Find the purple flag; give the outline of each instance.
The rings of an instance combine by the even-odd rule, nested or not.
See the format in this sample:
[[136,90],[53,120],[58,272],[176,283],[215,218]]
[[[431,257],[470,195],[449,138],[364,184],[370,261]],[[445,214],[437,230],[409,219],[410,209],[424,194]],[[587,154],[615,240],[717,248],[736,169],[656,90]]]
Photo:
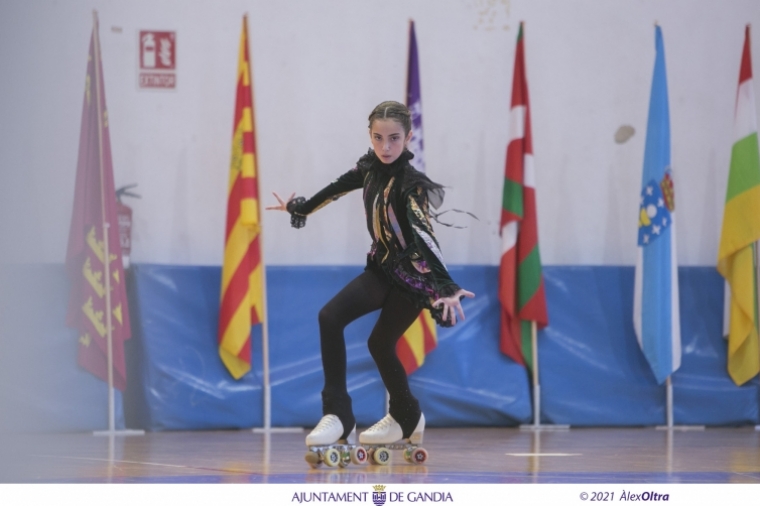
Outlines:
[[407,79],[407,107],[411,110],[413,135],[409,145],[409,150],[415,155],[414,159],[410,162],[418,171],[425,172],[425,161],[423,147],[422,112],[421,103],[420,82],[418,64],[418,53],[414,25],[414,21],[410,21],[409,53]]
[[[124,354],[124,341],[130,337],[130,328],[119,234],[110,143],[108,113],[106,105],[99,45],[97,21],[93,27],[88,57],[73,210],[66,261],[67,270],[71,283],[67,325],[78,330],[79,351],[78,360],[80,365],[103,380],[108,380],[107,353],[107,339],[110,325],[113,349],[113,373],[114,386],[123,391],[126,387],[126,370]],[[107,222],[108,226],[108,241],[104,241]]]
[[[425,356],[437,347],[437,334],[435,322],[428,311],[423,311],[398,342],[396,348],[397,354],[407,374],[411,374],[423,364]],[[415,156],[410,162],[419,172],[425,172],[425,166],[423,152],[423,145],[420,84],[418,65],[418,54],[414,26],[414,22],[410,21],[408,70],[407,75],[407,107],[411,110],[413,135],[408,147]]]

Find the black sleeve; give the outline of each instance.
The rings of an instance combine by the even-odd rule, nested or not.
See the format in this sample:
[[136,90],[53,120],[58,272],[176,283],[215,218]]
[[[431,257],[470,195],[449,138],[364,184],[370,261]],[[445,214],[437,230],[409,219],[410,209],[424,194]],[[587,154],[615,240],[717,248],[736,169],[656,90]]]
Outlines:
[[427,192],[419,187],[407,192],[407,216],[413,232],[416,245],[431,272],[438,292],[441,296],[448,297],[454,295],[460,288],[452,279],[448,272],[445,264],[429,218]]
[[303,197],[297,197],[288,202],[287,206],[287,210],[291,215],[291,224],[296,228],[302,228],[305,224],[305,217],[311,214],[325,206],[331,202],[352,191],[363,187],[364,176],[362,171],[357,168],[354,168],[345,173],[321,190],[308,200]]

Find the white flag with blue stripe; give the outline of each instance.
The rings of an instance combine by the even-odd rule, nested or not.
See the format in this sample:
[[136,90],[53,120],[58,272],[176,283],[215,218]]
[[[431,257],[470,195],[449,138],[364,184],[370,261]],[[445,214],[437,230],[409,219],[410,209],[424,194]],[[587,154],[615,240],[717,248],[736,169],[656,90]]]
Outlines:
[[634,311],[634,328],[641,348],[659,384],[679,368],[681,359],[680,319],[677,262],[676,258],[675,197],[670,154],[670,132],[668,98],[664,47],[661,28],[656,26],[656,56],[649,108],[639,209],[638,248],[635,276]]

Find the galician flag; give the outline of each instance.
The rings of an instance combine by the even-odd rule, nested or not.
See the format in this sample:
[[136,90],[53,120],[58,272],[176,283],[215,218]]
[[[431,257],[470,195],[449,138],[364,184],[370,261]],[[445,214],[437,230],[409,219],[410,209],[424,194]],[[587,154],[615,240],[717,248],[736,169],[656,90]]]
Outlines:
[[669,110],[664,48],[661,28],[656,25],[656,54],[648,117],[638,221],[638,247],[635,273],[634,312],[634,328],[640,346],[659,384],[679,368],[681,361],[681,348],[678,279],[676,250],[674,185],[671,168]]
[[531,337],[534,322],[539,328],[548,325],[546,300],[538,242],[535,182],[529,100],[525,66],[523,27],[521,22],[518,36],[514,68],[510,118],[510,135],[507,150],[500,229],[502,241],[502,251],[499,275],[499,298],[501,305],[501,321],[500,344],[501,351],[518,363],[533,368],[533,353]]
[[[426,354],[433,350],[437,345],[437,333],[435,323],[428,311],[424,309],[398,342],[396,348],[397,354],[404,367],[407,374],[411,374],[423,364]],[[409,50],[407,81],[407,107],[411,110],[413,135],[408,148],[415,156],[411,163],[418,171],[425,172],[420,85],[417,45],[413,21],[410,21]]]
[[741,64],[735,113],[734,132],[735,141],[732,151],[717,268],[730,287],[730,310],[730,318],[728,340],[728,373],[737,385],[744,384],[760,372],[760,354],[758,339],[757,242],[760,238],[760,157],[758,145],[758,134],[750,52],[750,29],[747,25]]
[[251,75],[247,33],[247,18],[244,18],[239,50],[237,85],[232,152],[229,176],[227,217],[224,258],[222,272],[221,305],[218,336],[220,357],[233,377],[238,379],[248,372],[251,366],[251,326],[262,323],[265,316],[260,235],[260,216],[255,154],[254,120]]
[[73,209],[66,258],[66,268],[71,284],[67,317],[67,326],[77,329],[79,346],[78,363],[99,378],[108,381],[108,341],[110,333],[113,363],[112,367],[114,387],[123,391],[126,387],[126,369],[124,351],[124,341],[130,338],[130,324],[120,243],[113,169],[110,142],[110,132],[99,40],[99,24],[95,18],[88,54]]

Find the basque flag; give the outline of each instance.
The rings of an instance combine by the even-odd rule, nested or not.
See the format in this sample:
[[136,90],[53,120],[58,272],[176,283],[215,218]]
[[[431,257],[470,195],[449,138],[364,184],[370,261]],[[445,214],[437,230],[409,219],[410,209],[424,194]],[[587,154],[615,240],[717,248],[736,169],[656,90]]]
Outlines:
[[535,350],[532,345],[532,325],[542,328],[548,326],[548,314],[538,239],[537,209],[530,109],[525,59],[523,25],[521,21],[516,45],[511,103],[509,139],[506,156],[500,228],[502,243],[502,251],[499,273],[499,298],[501,307],[500,350],[516,362],[533,370]]

